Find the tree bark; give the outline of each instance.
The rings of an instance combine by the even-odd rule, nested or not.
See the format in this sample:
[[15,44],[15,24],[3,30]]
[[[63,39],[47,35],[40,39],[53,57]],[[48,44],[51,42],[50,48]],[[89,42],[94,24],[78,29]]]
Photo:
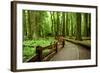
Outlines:
[[76,30],[76,40],[80,40],[81,41],[82,40],[81,35],[81,13],[77,13],[77,17],[76,15],[77,19]]

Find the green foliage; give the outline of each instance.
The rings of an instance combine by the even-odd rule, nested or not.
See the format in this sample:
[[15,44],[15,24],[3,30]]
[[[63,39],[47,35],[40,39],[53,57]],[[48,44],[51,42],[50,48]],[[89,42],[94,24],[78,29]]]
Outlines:
[[[36,55],[36,48],[34,47],[39,46],[40,46],[44,47],[49,45],[55,41],[54,38],[48,37],[47,38],[43,39],[45,38],[40,38],[36,40],[27,40],[23,42],[23,45],[26,47],[23,47],[23,60],[24,62],[28,60],[27,59],[31,58],[31,57]],[[50,51],[48,48],[47,49],[43,51],[43,56],[46,56]],[[32,46],[33,46],[33,47],[32,48]]]
[[36,52],[35,54],[36,50],[35,48],[27,47],[23,47],[23,61],[25,61],[30,58],[30,57],[35,56]]
[[42,46],[42,47],[50,45],[51,43],[55,41],[55,39],[53,38],[46,37],[48,38],[41,38],[33,40],[27,40],[23,42],[23,45],[28,46]]

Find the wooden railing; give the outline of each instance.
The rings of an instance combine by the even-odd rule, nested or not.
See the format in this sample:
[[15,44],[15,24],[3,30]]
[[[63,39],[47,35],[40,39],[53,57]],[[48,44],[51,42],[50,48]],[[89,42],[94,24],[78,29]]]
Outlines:
[[[36,56],[32,57],[28,60],[26,61],[29,62],[42,61],[49,61],[58,51],[64,47],[65,43],[64,39],[60,37],[59,36],[56,40],[58,41],[51,44],[50,45],[45,47],[37,46],[36,49]],[[46,50],[48,50],[50,51],[46,54],[42,53]]]

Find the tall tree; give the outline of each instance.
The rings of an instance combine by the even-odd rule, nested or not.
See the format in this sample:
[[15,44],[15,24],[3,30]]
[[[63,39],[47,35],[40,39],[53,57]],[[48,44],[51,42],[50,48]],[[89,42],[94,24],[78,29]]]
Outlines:
[[73,13],[73,17],[72,15],[73,21],[73,36],[75,36],[76,28],[76,20],[77,22],[76,17],[76,13]]
[[91,15],[92,14],[88,13],[88,35],[90,38],[91,34]]
[[68,13],[66,13],[66,36],[69,36],[69,32],[68,25],[69,27],[68,20]]
[[77,17],[76,15],[77,19],[76,30],[76,40],[82,40],[81,33],[81,13],[77,13]]
[[59,23],[60,25],[59,20],[59,12],[57,12],[57,29],[56,27],[57,31],[56,34],[57,32],[57,37],[59,34]]
[[68,25],[69,31],[69,35],[71,39],[72,36],[73,30],[72,17],[72,13],[70,12],[68,12],[68,23],[69,27]]
[[62,34],[65,38],[65,12],[62,13],[63,25],[63,29]]
[[73,35],[73,23],[74,25],[73,20],[73,14],[72,12],[70,16],[70,20],[71,30],[71,38]]
[[51,26],[52,35],[54,35],[54,21],[53,16],[53,12],[50,12],[51,20],[52,25]]
[[88,14],[86,12],[84,15],[84,36],[87,37],[88,35]]
[[32,38],[31,27],[31,11],[27,10],[26,14],[27,12],[27,21],[28,19],[27,26],[27,32],[28,30],[27,35],[29,40],[33,39]]
[[57,31],[56,27],[57,29],[56,17],[56,12],[53,12],[53,16],[54,24],[54,31],[55,37],[57,35]]
[[23,28],[24,26],[23,31],[23,36],[24,34],[23,39],[25,39],[26,41],[27,37],[27,19],[26,18],[27,16],[25,11],[27,10],[23,10]]

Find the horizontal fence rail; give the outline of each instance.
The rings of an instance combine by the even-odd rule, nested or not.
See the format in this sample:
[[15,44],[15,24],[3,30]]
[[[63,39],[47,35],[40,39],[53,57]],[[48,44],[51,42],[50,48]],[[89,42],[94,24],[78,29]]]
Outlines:
[[[61,35],[60,37],[56,37],[56,39],[57,41],[49,45],[44,47],[40,46],[37,46],[36,49],[36,55],[28,59],[27,62],[31,62],[40,61],[38,62],[43,61],[49,61],[60,49],[64,47],[65,43],[65,41],[63,37]],[[46,50],[50,51],[46,54],[44,54],[45,49]],[[32,47],[34,46],[29,46]]]

